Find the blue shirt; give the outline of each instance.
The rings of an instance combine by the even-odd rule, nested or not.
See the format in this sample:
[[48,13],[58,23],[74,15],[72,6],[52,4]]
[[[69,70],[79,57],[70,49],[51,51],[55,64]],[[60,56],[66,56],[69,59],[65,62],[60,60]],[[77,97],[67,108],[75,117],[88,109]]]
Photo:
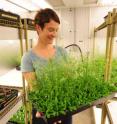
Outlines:
[[[24,72],[36,72],[40,68],[46,65],[48,61],[48,60],[42,57],[36,55],[32,50],[33,49],[30,50],[23,55],[21,63],[21,71]],[[56,51],[54,56],[55,60],[59,59],[63,57],[65,57],[66,53],[66,52],[63,48],[59,47],[55,47]]]

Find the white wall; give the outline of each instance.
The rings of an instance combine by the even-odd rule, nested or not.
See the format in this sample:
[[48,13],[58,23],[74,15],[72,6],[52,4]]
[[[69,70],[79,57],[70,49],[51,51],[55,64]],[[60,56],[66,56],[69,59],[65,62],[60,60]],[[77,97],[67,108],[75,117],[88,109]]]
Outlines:
[[68,9],[70,8],[66,9],[60,9],[56,11],[59,13],[59,14],[61,22],[59,33],[59,35],[57,40],[57,44],[62,46],[66,46],[74,42],[74,20],[75,22],[74,16],[75,18],[74,13],[74,9]]
[[[81,48],[83,52],[84,53],[88,52],[92,53],[92,49],[93,35],[94,27],[97,27],[104,22],[104,18],[108,13],[108,12],[113,10],[114,7],[84,7],[80,8],[73,9],[67,8],[62,8],[56,9],[56,10],[60,17],[61,21],[61,25],[60,30],[58,35],[59,35],[57,40],[57,44],[64,47],[68,45],[69,44],[73,43],[77,43]],[[106,28],[102,30],[97,32],[96,37],[96,51],[102,54],[105,54],[106,32]],[[114,41],[114,46],[115,44],[117,47],[117,42]],[[116,49],[115,46],[114,47],[114,49]]]
[[75,28],[76,32],[76,42],[81,48],[84,54],[85,53],[89,51],[89,23],[90,19],[89,16],[90,18],[89,13],[90,15],[89,11],[90,13],[90,8],[80,8],[76,9],[76,30]]

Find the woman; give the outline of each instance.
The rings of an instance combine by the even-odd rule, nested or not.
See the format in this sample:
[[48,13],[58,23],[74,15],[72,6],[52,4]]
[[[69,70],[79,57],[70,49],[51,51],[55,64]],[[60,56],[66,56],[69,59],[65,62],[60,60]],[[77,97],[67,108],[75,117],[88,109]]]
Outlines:
[[[30,90],[32,89],[32,85],[31,82],[36,79],[36,75],[37,76],[35,72],[36,72],[37,68],[34,64],[35,61],[40,63],[43,64],[43,65],[47,63],[49,59],[54,58],[58,58],[64,55],[65,53],[64,49],[63,49],[59,47],[53,46],[54,37],[55,38],[56,38],[60,23],[59,17],[57,15],[52,9],[47,8],[39,11],[35,17],[35,26],[38,36],[39,36],[38,41],[36,46],[26,53],[24,55],[22,59],[21,70],[22,68],[23,75],[24,77],[27,81],[29,85]],[[34,111],[35,115],[33,115],[33,124],[40,124],[42,123],[40,118],[41,116],[40,112],[37,112],[35,109]],[[66,124],[70,124],[71,120],[70,117],[63,122],[62,123]],[[39,70],[39,67],[38,68]]]

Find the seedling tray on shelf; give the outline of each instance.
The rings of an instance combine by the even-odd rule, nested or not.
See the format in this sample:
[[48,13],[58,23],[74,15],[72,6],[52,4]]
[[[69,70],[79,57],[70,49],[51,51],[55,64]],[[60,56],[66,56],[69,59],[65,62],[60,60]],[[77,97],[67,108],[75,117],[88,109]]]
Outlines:
[[4,109],[8,104],[18,96],[18,90],[16,89],[11,88],[13,87],[0,86],[0,110]]

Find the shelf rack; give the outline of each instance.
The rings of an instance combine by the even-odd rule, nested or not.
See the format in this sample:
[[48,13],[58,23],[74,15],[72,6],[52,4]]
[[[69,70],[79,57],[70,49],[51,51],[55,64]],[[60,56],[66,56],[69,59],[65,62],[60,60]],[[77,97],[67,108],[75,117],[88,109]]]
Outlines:
[[[16,14],[2,10],[1,8],[0,11],[0,26],[2,27],[6,27],[4,30],[8,28],[14,29],[14,28],[18,30],[18,34],[18,38],[20,41],[20,54],[22,57],[23,53],[23,39],[22,41],[23,37],[23,27],[20,16]],[[23,88],[23,92],[21,96],[15,99],[5,107],[4,112],[2,110],[0,116],[2,118],[5,112],[6,112],[6,115],[16,104],[17,106],[18,102],[21,102],[22,104],[21,100],[22,102],[22,99],[25,104],[25,91],[24,86]],[[24,85],[25,83],[22,75],[23,82],[23,87]],[[17,32],[13,32],[16,34]],[[17,108],[19,108],[18,105]]]
[[[101,30],[105,28],[107,28],[106,45],[105,60],[106,62],[105,67],[104,80],[106,81],[110,80],[111,76],[111,71],[112,61],[113,45],[114,38],[115,34],[115,26],[117,22],[117,15],[116,8],[114,8],[112,12],[108,12],[108,14],[109,15],[105,16],[105,20],[101,25],[94,29],[94,34],[93,49],[93,57],[95,57],[95,41],[96,33]],[[113,102],[113,100],[115,100],[115,99],[110,99],[106,100],[104,103],[103,101],[102,108],[102,113],[101,120],[101,124],[105,124],[106,120],[106,116],[108,117],[110,124],[113,124],[113,120],[112,119],[111,114],[108,108],[108,104],[111,102]],[[117,101],[117,97],[116,96],[116,102]]]
[[24,31],[24,35],[25,43],[26,51],[28,51],[29,47],[28,40],[29,42],[28,35],[29,37],[28,30],[32,31],[30,30],[35,31],[34,22],[34,20],[27,18],[23,18],[25,19],[21,19],[23,26]]
[[[35,32],[36,33],[34,24],[34,20],[27,18],[25,18],[21,20],[23,25],[24,34],[25,44],[25,48],[27,52],[30,48],[29,45],[29,39],[30,35],[29,32],[33,31],[33,34]],[[30,123],[31,124],[32,124],[32,106],[28,99],[28,97],[29,87],[27,86],[28,87],[25,86],[26,82],[23,78],[24,82],[25,82],[23,88],[24,86],[25,92],[25,96],[26,94],[25,99],[25,105],[24,103],[25,107],[25,113],[26,111],[25,116],[25,123],[28,124],[29,121]]]
[[[29,31],[28,33],[29,29],[31,31],[35,31],[34,22],[34,20],[28,18],[22,19],[21,19],[19,15],[9,12],[5,11],[1,9],[0,10],[0,26],[8,28],[12,28],[13,30],[13,28],[18,29],[18,39],[20,40],[20,46],[21,56],[23,56],[25,49],[24,51],[23,45],[24,45],[27,52],[29,48],[28,43],[29,33],[28,35]],[[27,106],[28,102],[27,97],[27,91],[26,82],[23,76],[22,75],[23,87],[23,101],[25,108],[26,112],[25,110],[25,124],[28,124],[29,115]],[[23,39],[25,40],[25,44],[23,44]],[[14,32],[15,35],[17,32]],[[30,110],[30,114],[31,116],[31,112]]]
[[0,8],[0,26],[12,28],[17,28],[18,30],[18,34],[20,42],[20,46],[21,56],[23,55],[23,49],[22,34],[22,25],[20,16],[16,14],[2,10]]
[[8,102],[9,102],[4,108],[0,110],[0,123],[5,124],[6,124],[6,123],[14,113],[15,112],[19,109],[20,106],[21,108],[23,95],[22,88],[21,87],[17,87],[7,86],[0,85],[1,90],[2,89],[5,89],[14,90],[18,92],[18,96],[14,97],[14,98],[9,100]]
[[111,67],[112,59],[113,45],[113,41],[115,34],[115,26],[117,22],[117,13],[115,8],[114,7],[113,12],[108,12],[108,14],[105,18],[105,23],[104,21],[101,25],[94,29],[94,34],[93,49],[93,58],[95,55],[95,41],[96,33],[102,29],[107,27],[107,31],[106,44],[106,50],[105,54],[106,64],[105,69],[104,80],[106,81],[110,80],[111,74]]

